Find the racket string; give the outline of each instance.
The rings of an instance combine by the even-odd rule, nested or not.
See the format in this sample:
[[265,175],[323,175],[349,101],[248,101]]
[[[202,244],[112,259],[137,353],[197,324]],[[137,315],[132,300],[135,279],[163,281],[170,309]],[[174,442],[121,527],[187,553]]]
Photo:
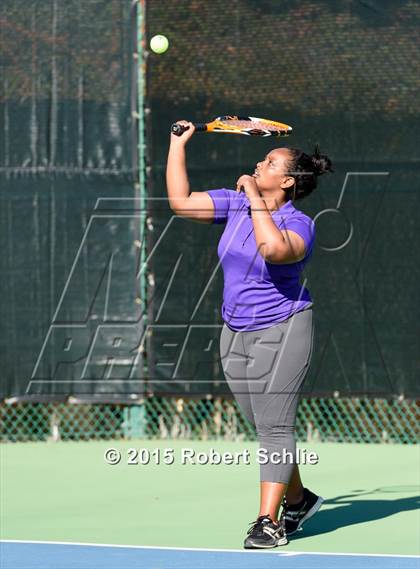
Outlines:
[[276,126],[274,125],[265,123],[261,121],[232,120],[223,120],[222,123],[229,126],[234,126],[239,128],[250,129],[272,130],[277,131],[281,131],[286,130],[285,127]]

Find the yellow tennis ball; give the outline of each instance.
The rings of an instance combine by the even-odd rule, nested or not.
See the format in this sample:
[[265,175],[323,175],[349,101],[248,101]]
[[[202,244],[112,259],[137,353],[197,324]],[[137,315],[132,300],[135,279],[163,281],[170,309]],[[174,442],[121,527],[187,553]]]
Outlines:
[[162,35],[156,35],[151,38],[150,43],[150,47],[152,51],[158,54],[162,54],[163,53],[167,50],[169,46],[169,42],[166,36]]

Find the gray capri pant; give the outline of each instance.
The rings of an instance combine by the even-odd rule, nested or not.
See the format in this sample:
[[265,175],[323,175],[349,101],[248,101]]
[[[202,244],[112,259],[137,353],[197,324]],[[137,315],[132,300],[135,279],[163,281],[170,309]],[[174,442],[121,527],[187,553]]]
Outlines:
[[260,481],[289,483],[296,459],[295,422],[299,395],[309,368],[313,350],[314,330],[313,312],[312,305],[307,309],[293,314],[288,320],[262,330],[235,332],[224,323],[220,338],[220,352],[223,371],[230,389],[247,419],[255,426],[261,449],[267,449],[260,452],[264,459],[269,458],[274,451],[287,459],[278,463],[278,455],[264,464],[260,464]]

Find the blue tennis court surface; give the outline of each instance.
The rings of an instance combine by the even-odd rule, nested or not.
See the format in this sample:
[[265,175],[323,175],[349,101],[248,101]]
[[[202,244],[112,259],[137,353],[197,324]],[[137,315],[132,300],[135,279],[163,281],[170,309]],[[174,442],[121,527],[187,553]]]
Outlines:
[[341,554],[306,553],[274,551],[248,551],[158,548],[135,546],[118,546],[33,542],[2,541],[0,545],[0,565],[1,569],[154,569],[270,569],[274,568],[293,569],[420,569],[420,557],[412,556],[401,556]]

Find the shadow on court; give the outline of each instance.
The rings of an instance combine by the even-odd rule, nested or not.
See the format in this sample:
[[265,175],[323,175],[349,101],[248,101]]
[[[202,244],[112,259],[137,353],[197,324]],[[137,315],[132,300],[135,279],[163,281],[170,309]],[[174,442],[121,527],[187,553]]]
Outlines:
[[[414,496],[392,500],[393,499],[376,499],[362,500],[358,499],[352,500],[356,497],[359,498],[361,491],[356,491],[352,493],[325,500],[322,506],[329,505],[337,505],[337,507],[327,510],[321,509],[314,518],[308,521],[303,530],[289,537],[293,541],[334,531],[337,529],[377,520],[406,511],[417,510],[420,504],[420,496]],[[373,493],[376,491],[368,492],[361,492],[366,493]]]

